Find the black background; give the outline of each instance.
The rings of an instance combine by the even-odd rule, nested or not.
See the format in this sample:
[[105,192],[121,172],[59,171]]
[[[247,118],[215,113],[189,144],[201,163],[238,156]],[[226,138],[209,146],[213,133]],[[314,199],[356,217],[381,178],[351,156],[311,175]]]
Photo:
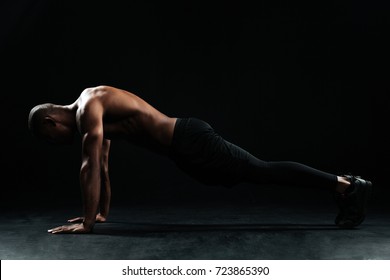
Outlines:
[[[334,173],[350,172],[364,176],[376,183],[378,195],[385,203],[389,193],[387,185],[390,153],[387,121],[389,109],[389,43],[389,5],[387,1],[312,1],[305,3],[282,1],[182,1],[178,2],[156,1],[13,1],[1,1],[0,43],[1,75],[2,183],[1,204],[18,207],[49,205],[79,201],[78,175],[80,164],[80,142],[71,147],[60,147],[43,144],[31,137],[27,128],[27,116],[33,105],[45,102],[68,104],[74,101],[84,88],[103,84],[122,88],[136,93],[164,113],[175,117],[194,116],[206,120],[226,139],[239,145],[264,160],[293,160]],[[229,195],[223,188],[200,185],[182,173],[168,159],[120,141],[112,143],[110,167],[114,201],[147,202],[214,200]],[[248,193],[236,187],[229,199],[245,198]]]

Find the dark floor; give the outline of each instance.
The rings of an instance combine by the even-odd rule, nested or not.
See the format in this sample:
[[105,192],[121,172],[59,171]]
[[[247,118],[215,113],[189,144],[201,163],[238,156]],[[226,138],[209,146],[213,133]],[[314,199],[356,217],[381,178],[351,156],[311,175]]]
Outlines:
[[127,205],[120,203],[113,205],[109,223],[97,224],[93,234],[85,235],[53,235],[47,233],[47,229],[63,224],[67,219],[76,216],[78,209],[67,209],[58,206],[52,209],[8,211],[4,211],[0,219],[0,259],[179,259],[298,259],[302,260],[313,259],[390,259],[390,223],[388,210],[372,206],[365,221],[359,228],[351,230],[342,230],[334,226],[333,221],[336,214],[336,207],[326,199],[303,204],[296,200],[290,203],[277,199],[267,203],[251,200],[247,203],[231,200],[224,202],[202,202],[198,201],[181,203],[133,205]]

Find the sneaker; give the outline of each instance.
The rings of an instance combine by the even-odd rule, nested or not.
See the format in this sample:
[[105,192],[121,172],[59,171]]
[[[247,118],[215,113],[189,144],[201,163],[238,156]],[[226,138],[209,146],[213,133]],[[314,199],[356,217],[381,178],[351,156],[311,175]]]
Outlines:
[[336,193],[335,196],[336,202],[340,210],[340,211],[335,220],[336,225],[342,228],[353,228],[360,225],[365,219],[368,201],[371,196],[372,190],[372,183],[369,181],[361,179],[362,178],[358,176],[348,175],[343,175],[343,177],[346,177],[351,183],[350,187],[348,187],[345,193]]

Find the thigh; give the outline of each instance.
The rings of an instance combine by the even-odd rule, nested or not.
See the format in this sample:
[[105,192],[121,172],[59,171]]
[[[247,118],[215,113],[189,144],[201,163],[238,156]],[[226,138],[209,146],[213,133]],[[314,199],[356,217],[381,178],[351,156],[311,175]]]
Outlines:
[[175,156],[173,157],[178,166],[183,170],[203,183],[210,185],[216,184],[230,187],[242,181],[244,170],[247,166],[248,158],[252,156],[246,151],[240,147],[226,140],[222,137],[209,125],[200,121],[195,121],[195,127],[188,126],[188,131],[182,135],[181,140],[176,142]]

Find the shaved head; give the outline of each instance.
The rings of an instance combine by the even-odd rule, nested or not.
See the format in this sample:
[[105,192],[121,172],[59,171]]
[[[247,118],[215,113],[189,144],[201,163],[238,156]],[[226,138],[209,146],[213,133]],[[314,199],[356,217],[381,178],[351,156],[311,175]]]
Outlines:
[[51,103],[43,103],[45,104],[40,104],[32,108],[29,114],[28,123],[29,130],[30,130],[33,135],[38,135],[42,125],[42,121],[45,117],[49,115],[54,111],[54,107],[55,105]]

